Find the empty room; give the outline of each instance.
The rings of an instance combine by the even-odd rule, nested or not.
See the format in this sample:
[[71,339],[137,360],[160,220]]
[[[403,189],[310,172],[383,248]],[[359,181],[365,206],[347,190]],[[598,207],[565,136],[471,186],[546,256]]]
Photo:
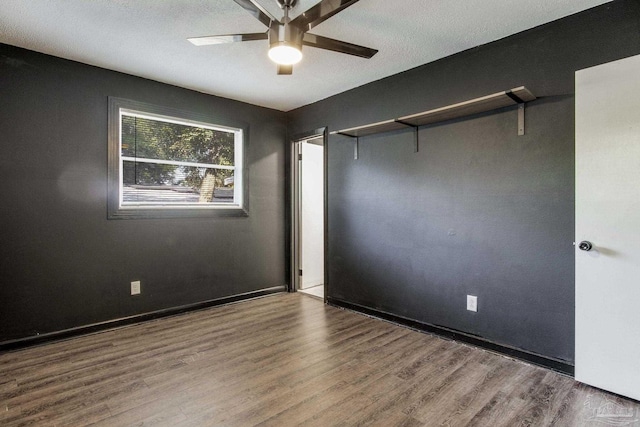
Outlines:
[[165,0],[0,0],[0,319],[0,426],[353,426],[640,426],[640,95],[640,0]]

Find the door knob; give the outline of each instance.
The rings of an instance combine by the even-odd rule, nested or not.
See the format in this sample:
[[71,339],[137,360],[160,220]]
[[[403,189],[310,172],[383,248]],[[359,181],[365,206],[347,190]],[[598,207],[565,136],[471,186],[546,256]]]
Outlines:
[[593,248],[593,244],[591,242],[587,241],[581,241],[579,244],[579,249],[585,251],[589,251]]

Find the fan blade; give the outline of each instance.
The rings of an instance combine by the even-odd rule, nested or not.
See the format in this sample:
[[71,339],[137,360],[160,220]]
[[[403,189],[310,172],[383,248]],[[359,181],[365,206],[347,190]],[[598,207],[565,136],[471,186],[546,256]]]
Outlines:
[[365,47],[346,42],[307,33],[304,33],[303,45],[324,49],[369,59],[376,54],[378,50]]
[[224,35],[208,36],[188,38],[187,40],[193,44],[197,46],[228,43],[237,42],[252,41],[257,40],[264,40],[268,39],[268,35],[266,32],[264,33],[234,34],[230,35]]
[[332,16],[357,2],[359,0],[323,0],[291,21],[291,24],[296,26],[304,31],[308,31]]
[[266,10],[259,4],[254,0],[234,0],[235,2],[246,10],[257,19],[261,22],[268,27],[270,27],[272,22],[280,22],[274,17]]
[[292,74],[293,66],[291,65],[278,65],[277,68],[277,74],[280,75],[290,75]]

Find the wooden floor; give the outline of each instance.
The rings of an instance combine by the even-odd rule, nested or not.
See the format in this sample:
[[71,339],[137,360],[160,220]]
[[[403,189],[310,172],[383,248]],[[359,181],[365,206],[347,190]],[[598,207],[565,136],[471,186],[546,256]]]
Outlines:
[[640,404],[582,385],[567,377],[479,349],[324,305],[320,300],[298,294],[283,294],[200,311],[0,355],[0,426],[80,426],[87,425],[114,426],[154,425],[167,426],[243,426],[262,425],[285,426],[377,425],[384,426],[640,426]]

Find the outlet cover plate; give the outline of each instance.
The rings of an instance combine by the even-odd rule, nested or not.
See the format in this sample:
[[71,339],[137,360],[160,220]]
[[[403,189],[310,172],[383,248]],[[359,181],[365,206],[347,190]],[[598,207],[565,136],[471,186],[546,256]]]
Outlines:
[[467,309],[468,311],[477,312],[477,296],[469,295],[467,295]]
[[140,281],[134,281],[132,282],[131,283],[131,295],[137,295],[141,293],[141,285]]

